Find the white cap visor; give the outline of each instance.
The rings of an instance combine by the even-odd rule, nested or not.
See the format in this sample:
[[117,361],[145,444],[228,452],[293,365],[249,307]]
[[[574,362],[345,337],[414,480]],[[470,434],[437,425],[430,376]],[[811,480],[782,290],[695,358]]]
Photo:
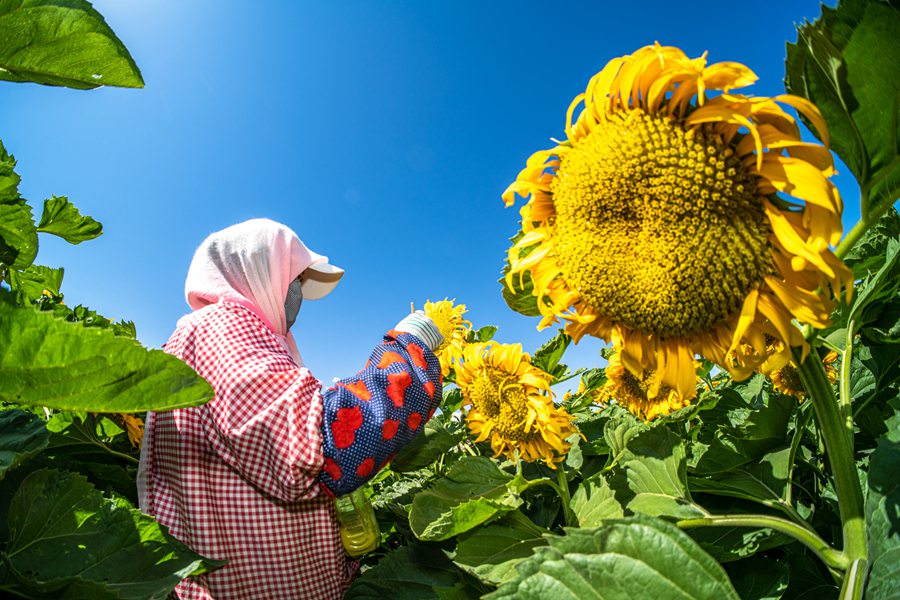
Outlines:
[[301,275],[302,282],[301,287],[304,299],[313,300],[321,299],[332,291],[338,283],[344,274],[344,270],[336,266],[326,262],[319,262],[309,266]]

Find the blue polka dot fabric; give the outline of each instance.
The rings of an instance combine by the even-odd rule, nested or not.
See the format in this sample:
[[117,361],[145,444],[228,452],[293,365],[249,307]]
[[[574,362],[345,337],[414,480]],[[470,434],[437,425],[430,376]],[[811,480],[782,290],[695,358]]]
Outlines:
[[324,466],[319,476],[320,482],[336,496],[344,495],[363,485],[391,460],[396,453],[418,435],[439,404],[442,390],[441,369],[437,356],[417,336],[392,330],[386,334],[382,343],[375,348],[363,370],[351,377],[342,379],[323,392],[324,413],[323,424],[323,440]]

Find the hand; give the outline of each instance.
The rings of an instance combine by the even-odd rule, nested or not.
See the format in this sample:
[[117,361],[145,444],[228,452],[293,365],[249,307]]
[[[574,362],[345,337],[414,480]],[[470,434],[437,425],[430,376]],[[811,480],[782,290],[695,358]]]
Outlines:
[[394,329],[399,332],[409,333],[417,337],[428,345],[429,349],[433,351],[437,349],[443,341],[443,337],[431,318],[426,315],[423,310],[418,310],[403,319],[396,325]]

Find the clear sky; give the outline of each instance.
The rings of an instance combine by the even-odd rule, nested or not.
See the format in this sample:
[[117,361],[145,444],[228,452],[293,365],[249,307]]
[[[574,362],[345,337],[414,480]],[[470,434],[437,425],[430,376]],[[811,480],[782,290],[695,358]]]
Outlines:
[[[0,82],[3,142],[18,160],[22,194],[39,210],[45,197],[63,195],[104,224],[104,236],[76,247],[43,236],[38,263],[67,268],[63,289],[68,305],[83,303],[108,316],[136,321],[139,339],[148,346],[161,346],[186,308],[182,285],[193,251],[208,233],[251,217],[268,217],[291,225],[308,245],[348,271],[343,283],[325,300],[305,303],[294,331],[307,364],[321,380],[356,372],[379,337],[409,311],[409,304],[452,297],[467,304],[475,326],[497,324],[499,342],[519,342],[532,351],[555,332],[536,332],[536,320],[511,312],[502,300],[498,278],[510,237],[517,231],[518,209],[504,209],[500,196],[532,152],[551,146],[550,137],[563,137],[565,112],[571,100],[608,60],[654,42],[679,46],[693,57],[708,49],[710,62],[730,60],[746,63],[761,79],[750,91],[758,96],[783,93],[785,42],[796,40],[794,24],[819,16],[818,0],[767,2],[452,2],[344,2],[197,0],[96,0],[95,5],[131,51],[147,82],[144,90],[102,89],[88,92]],[[853,225],[858,215],[858,193],[851,175],[843,167],[837,181],[848,206],[844,225]],[[570,365],[600,365],[598,341],[588,339],[568,354]]]

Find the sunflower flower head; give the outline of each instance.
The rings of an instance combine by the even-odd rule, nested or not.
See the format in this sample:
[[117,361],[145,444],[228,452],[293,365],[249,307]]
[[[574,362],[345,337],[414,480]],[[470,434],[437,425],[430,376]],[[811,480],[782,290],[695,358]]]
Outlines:
[[[779,369],[772,371],[769,376],[775,389],[780,392],[786,395],[792,396],[801,402],[806,398],[807,392],[801,381],[797,367],[795,363],[790,362]],[[836,361],[838,356],[837,352],[831,351],[822,359],[828,381],[833,384],[837,381],[838,377],[837,369],[833,365]]]
[[[701,354],[742,380],[767,360],[766,334],[784,344],[809,349],[792,322],[793,318],[823,328],[842,290],[852,292],[852,273],[828,248],[840,239],[842,201],[829,178],[834,172],[831,155],[824,146],[801,141],[798,124],[781,106],[788,105],[804,114],[825,140],[827,135],[822,116],[810,102],[794,96],[750,97],[732,92],[757,80],[751,69],[734,62],[707,64],[706,56],[690,59],[678,48],[653,45],[608,62],[569,107],[565,139],[552,149],[535,152],[503,196],[508,207],[518,195],[529,200],[521,209],[523,234],[509,251],[508,286],[528,273],[532,279],[544,328],[562,318],[575,341],[588,334],[613,342],[621,353],[621,362],[631,374],[653,371],[658,379],[688,401],[695,393],[694,355]],[[754,349],[730,360],[743,344]]]
[[647,369],[636,375],[628,370],[621,361],[620,352],[614,352],[608,360],[608,365],[605,371],[607,379],[606,383],[599,389],[599,397],[605,404],[614,401],[636,416],[646,421],[650,421],[660,416],[667,415],[691,404],[690,399],[681,394],[675,389],[662,381],[658,373]]
[[434,351],[440,361],[443,376],[447,375],[452,364],[458,361],[466,342],[466,336],[472,327],[471,323],[462,317],[468,311],[465,304],[454,305],[455,300],[444,299],[436,302],[426,301],[424,309],[426,315],[433,320],[443,337],[443,343]]
[[144,427],[144,421],[140,418],[130,414],[124,413],[118,413],[116,416],[125,429],[129,441],[133,447],[140,447],[142,442]]
[[476,443],[489,439],[494,454],[513,458],[516,453],[524,460],[531,462],[540,460],[552,468],[565,457],[571,444],[565,440],[577,432],[572,423],[573,417],[555,405],[550,387],[551,376],[530,364],[529,354],[523,353],[520,344],[499,344],[494,342],[468,344],[463,351],[462,361],[456,365],[457,381],[467,405],[472,405],[467,414],[467,423],[472,435],[476,436]]

